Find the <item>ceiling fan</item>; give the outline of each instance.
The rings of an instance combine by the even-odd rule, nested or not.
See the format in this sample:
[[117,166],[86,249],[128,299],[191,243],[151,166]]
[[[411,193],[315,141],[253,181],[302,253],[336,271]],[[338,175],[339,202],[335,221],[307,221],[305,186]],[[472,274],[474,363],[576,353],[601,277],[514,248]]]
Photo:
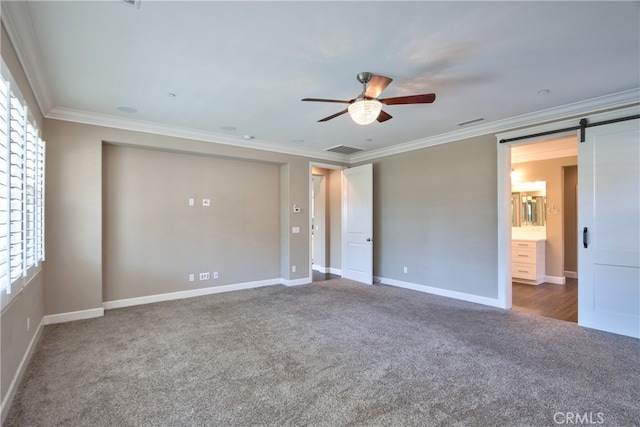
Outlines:
[[436,97],[436,94],[425,94],[404,96],[378,99],[378,97],[387,86],[392,82],[391,78],[383,76],[375,75],[369,72],[362,72],[357,75],[358,81],[363,84],[363,92],[355,98],[350,100],[342,100],[311,98],[305,98],[301,101],[323,102],[342,103],[350,105],[347,108],[337,113],[319,120],[317,122],[325,122],[344,114],[348,112],[354,121],[359,124],[364,125],[369,124],[376,120],[381,123],[392,118],[392,116],[382,110],[382,104],[389,105],[412,104],[433,103]]

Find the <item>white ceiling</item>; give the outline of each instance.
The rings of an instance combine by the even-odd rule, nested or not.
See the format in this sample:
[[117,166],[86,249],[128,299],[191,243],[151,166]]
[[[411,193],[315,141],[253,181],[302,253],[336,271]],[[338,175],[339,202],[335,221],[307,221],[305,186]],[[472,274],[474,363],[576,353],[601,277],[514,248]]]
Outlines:
[[[139,10],[118,0],[84,1],[3,2],[2,15],[45,116],[132,128],[182,131],[210,140],[298,153],[317,152],[342,144],[374,152],[462,130],[458,123],[484,118],[481,122],[467,126],[464,130],[613,94],[630,93],[636,98],[640,84],[640,2],[509,2],[415,1],[333,2],[158,1],[142,0]],[[387,97],[434,92],[438,96],[434,104],[385,106],[394,119],[361,127],[344,115],[323,124],[316,121],[345,108],[342,104],[300,102],[305,97],[352,99],[362,91],[355,75],[364,70],[395,79],[380,97]],[[122,113],[117,107],[135,108],[135,113]]]

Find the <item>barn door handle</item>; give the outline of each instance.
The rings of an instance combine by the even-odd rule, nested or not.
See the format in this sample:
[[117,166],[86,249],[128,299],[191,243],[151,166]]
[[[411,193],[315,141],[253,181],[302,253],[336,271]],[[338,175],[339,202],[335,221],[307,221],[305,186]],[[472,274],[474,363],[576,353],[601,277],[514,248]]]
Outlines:
[[583,246],[584,248],[588,248],[588,227],[584,227],[583,230]]

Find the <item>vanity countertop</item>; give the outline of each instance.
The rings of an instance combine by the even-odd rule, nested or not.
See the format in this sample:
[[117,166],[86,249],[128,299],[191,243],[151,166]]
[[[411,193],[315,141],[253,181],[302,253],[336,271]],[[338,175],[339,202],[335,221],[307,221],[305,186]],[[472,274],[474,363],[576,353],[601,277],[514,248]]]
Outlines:
[[545,227],[512,227],[512,240],[535,241],[546,241],[546,231]]
[[527,241],[546,241],[546,238],[544,237],[516,237],[512,236],[512,240]]

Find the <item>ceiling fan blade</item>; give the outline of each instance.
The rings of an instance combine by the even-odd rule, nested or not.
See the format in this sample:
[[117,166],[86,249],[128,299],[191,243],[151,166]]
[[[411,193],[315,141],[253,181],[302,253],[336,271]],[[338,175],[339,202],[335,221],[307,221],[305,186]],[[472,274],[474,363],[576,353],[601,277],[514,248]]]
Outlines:
[[348,100],[350,101],[344,100],[325,99],[313,98],[305,98],[300,101],[324,102],[339,103],[344,103],[349,104],[353,102],[353,100]]
[[337,117],[348,112],[348,109],[345,109],[337,113],[319,120],[317,121],[320,122],[325,122]]
[[393,117],[384,111],[382,109],[381,111],[378,117],[377,116],[377,121],[381,123],[388,120],[392,118]]
[[427,103],[431,103],[435,101],[437,95],[433,94],[410,95],[410,96],[395,97],[383,99],[379,99],[380,102],[387,105],[412,104]]
[[383,76],[373,75],[367,86],[366,92],[365,93],[365,97],[373,98],[377,98],[388,85],[392,82],[391,78]]

